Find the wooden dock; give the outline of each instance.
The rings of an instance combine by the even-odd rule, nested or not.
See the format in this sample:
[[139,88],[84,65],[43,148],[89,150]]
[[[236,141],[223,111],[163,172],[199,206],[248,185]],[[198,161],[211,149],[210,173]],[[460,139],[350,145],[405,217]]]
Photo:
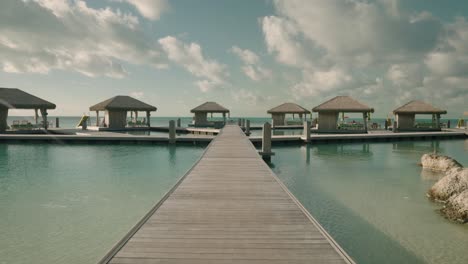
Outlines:
[[286,188],[261,158],[250,141],[238,126],[228,125],[222,131],[210,144],[201,158],[194,166],[163,198],[99,263],[197,263],[201,264],[224,263],[278,264],[283,263],[355,263],[348,256]]

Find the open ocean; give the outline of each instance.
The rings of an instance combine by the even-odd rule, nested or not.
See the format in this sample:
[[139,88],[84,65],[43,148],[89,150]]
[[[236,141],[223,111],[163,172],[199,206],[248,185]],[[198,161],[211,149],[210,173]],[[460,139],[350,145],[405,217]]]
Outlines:
[[[176,120],[179,118],[181,119],[181,125],[186,128],[192,121],[192,117],[155,117],[151,117],[151,126],[168,126],[170,120]],[[75,128],[81,118],[80,116],[59,116],[59,123],[61,128]],[[270,117],[241,117],[251,121],[251,126],[262,126],[266,122],[272,122]],[[27,120],[33,123],[33,117],[23,116],[8,116],[8,124],[12,124],[13,120]],[[378,123],[383,129],[385,120],[384,118],[372,118],[368,123]],[[451,126],[452,128],[456,126],[458,119],[444,119],[442,117],[441,122],[446,123],[450,120]],[[351,123],[353,119],[357,122],[363,122],[362,118],[348,118],[347,121]],[[56,116],[49,116],[48,119],[55,124]],[[91,116],[91,124],[95,124],[96,120],[94,116]],[[231,117],[230,120],[237,122],[238,118],[242,118],[240,117]],[[421,121],[429,122],[431,119],[417,119],[417,121]],[[217,118],[220,120],[222,118]],[[142,119],[143,117],[138,118]]]

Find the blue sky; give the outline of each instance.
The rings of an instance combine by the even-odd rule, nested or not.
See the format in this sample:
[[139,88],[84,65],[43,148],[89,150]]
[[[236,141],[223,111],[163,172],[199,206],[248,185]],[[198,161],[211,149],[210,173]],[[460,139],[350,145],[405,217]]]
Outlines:
[[447,109],[450,117],[458,117],[468,107],[468,2],[460,0],[413,0],[409,1],[387,0],[243,0],[232,1],[210,0],[106,0],[102,1],[60,0],[7,0],[0,3],[0,86],[20,88],[56,103],[58,108],[51,114],[78,115],[86,113],[89,106],[115,95],[130,95],[157,106],[159,116],[188,116],[190,109],[205,101],[216,101],[230,108],[233,116],[266,116],[266,110],[285,101],[297,102],[308,109],[336,95],[350,95],[375,108],[377,117],[384,117],[393,109],[410,100],[419,99]]

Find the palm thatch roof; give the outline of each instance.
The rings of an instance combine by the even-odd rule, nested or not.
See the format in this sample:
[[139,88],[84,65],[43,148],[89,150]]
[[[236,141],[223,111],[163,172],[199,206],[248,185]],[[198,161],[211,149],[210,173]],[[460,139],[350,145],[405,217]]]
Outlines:
[[425,102],[417,100],[413,100],[394,110],[393,113],[396,114],[400,113],[413,114],[445,114],[448,112],[445,110],[443,110],[435,107]]
[[297,104],[293,103],[284,103],[271,109],[267,111],[267,113],[272,114],[276,113],[281,114],[310,114],[311,112],[305,108]]
[[468,116],[468,111],[465,111],[464,114],[464,116]]
[[215,102],[206,102],[196,107],[191,110],[191,113],[201,112],[210,113],[227,113],[231,112],[226,108]]
[[156,111],[157,108],[153,106],[133,98],[129,96],[125,96],[119,95],[106,100],[90,107],[90,111],[104,111],[108,110],[121,111]]
[[348,96],[337,96],[311,109],[315,112],[370,112],[374,112],[374,109]]
[[0,88],[0,108],[15,109],[55,109],[56,105],[52,103],[42,99],[16,88]]

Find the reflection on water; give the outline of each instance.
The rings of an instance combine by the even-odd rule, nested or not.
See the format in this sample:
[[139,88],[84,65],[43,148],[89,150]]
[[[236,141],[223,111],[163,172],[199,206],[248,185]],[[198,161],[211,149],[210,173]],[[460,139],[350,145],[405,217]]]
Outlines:
[[329,144],[319,145],[316,147],[312,147],[314,151],[314,155],[318,157],[322,157],[326,158],[330,156],[343,158],[346,162],[355,159],[362,159],[362,158],[366,159],[371,157],[372,153],[370,150],[370,144],[366,143],[364,144]]
[[401,142],[396,142],[392,143],[393,145],[393,150],[395,151],[412,152],[421,153],[419,152],[430,153],[436,153],[445,151],[440,147],[440,141],[413,141],[415,142],[407,141],[403,141]]
[[427,201],[426,192],[441,175],[424,170],[418,165],[422,154],[436,150],[442,154],[452,156],[464,165],[468,165],[468,158],[465,140],[448,140],[446,141],[425,141],[389,143],[339,144],[321,144],[305,146],[282,146],[273,148],[276,154],[271,161],[276,165],[273,169],[288,187],[304,205],[321,223],[345,250],[359,263],[468,263],[466,248],[468,244],[468,225],[461,225],[448,221],[435,212],[441,205]]

